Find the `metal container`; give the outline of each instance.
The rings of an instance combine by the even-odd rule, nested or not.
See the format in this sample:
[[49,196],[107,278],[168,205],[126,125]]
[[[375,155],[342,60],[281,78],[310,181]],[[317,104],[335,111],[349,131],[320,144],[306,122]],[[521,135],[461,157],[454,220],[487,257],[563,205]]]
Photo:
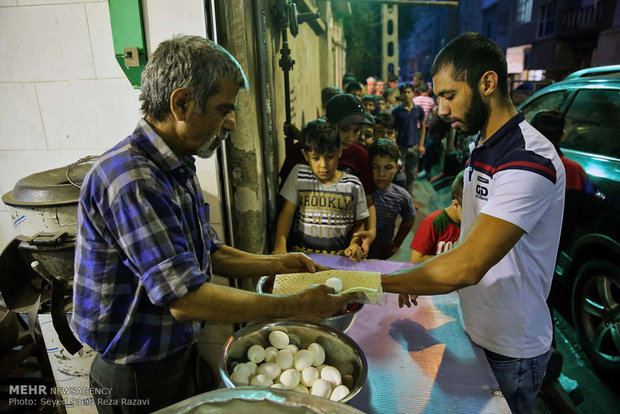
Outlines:
[[349,389],[351,393],[339,402],[346,402],[355,396],[362,388],[366,380],[368,371],[366,358],[358,344],[345,334],[331,327],[319,323],[290,319],[283,319],[279,320],[272,320],[248,326],[236,332],[223,346],[219,360],[219,374],[227,388],[236,388],[230,378],[230,374],[237,363],[248,361],[246,355],[250,346],[258,344],[264,347],[269,346],[268,335],[275,330],[280,330],[286,332],[293,343],[301,349],[305,348],[314,342],[323,346],[326,356],[325,364],[333,366],[339,370],[342,375],[342,381]]
[[41,232],[48,233],[66,232],[72,234],[76,233],[77,219],[77,206],[81,184],[95,157],[91,156],[81,159],[70,165],[36,173],[21,179],[15,184],[13,190],[3,195],[2,200],[9,208],[13,225],[17,233],[23,235],[31,237]]
[[282,389],[240,387],[232,389],[220,389],[195,396],[158,411],[153,414],[219,414],[223,413],[238,414],[260,414],[264,413],[293,414],[363,414],[363,412],[349,406],[323,398]]
[[[332,327],[342,332],[346,332],[352,325],[357,315],[362,308],[364,304],[357,303],[350,305],[345,313],[322,320],[321,323]],[[264,276],[259,279],[256,288],[256,292],[263,294],[271,294],[273,288],[274,276]]]

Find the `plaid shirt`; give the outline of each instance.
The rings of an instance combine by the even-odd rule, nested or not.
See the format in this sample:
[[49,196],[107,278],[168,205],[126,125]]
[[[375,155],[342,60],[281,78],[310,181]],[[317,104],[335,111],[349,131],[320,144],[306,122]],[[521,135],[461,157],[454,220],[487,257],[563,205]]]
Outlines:
[[105,361],[124,364],[162,359],[194,343],[203,325],[198,321],[181,322],[172,317],[168,305],[211,279],[210,252],[222,245],[209,223],[209,206],[205,202],[196,175],[193,157],[178,158],[146,121],[141,120],[133,134],[105,153],[97,160],[85,178],[78,207],[78,229],[76,246],[72,324],[80,339],[97,351]]

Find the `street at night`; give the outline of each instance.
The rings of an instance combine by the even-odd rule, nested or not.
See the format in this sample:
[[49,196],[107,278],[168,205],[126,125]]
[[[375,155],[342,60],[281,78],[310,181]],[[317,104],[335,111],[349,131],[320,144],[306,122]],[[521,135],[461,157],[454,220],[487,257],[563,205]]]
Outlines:
[[620,0],[0,0],[0,412],[9,414],[270,413],[408,414],[417,413],[620,414]]

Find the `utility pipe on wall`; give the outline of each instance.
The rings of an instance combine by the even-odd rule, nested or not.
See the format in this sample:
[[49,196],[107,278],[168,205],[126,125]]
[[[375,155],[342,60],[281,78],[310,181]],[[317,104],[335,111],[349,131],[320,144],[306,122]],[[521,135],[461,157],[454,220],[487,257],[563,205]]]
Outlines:
[[[277,217],[277,192],[278,188],[277,141],[273,126],[272,99],[272,91],[269,72],[268,59],[266,9],[264,0],[253,0],[253,6],[255,19],[254,23],[256,44],[257,62],[259,77],[259,89],[258,97],[259,117],[261,125],[263,164],[265,175],[265,185],[267,193],[267,221],[266,225],[269,249],[273,248],[275,240],[275,228]],[[290,122],[290,100],[287,92],[288,114],[287,122]]]

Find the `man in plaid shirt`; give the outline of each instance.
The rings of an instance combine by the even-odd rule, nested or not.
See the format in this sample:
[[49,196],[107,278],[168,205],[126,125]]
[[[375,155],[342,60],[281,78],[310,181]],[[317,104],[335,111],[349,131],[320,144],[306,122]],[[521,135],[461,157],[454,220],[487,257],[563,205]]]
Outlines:
[[[247,89],[247,80],[237,61],[223,48],[201,37],[185,36],[162,42],[151,57],[142,75],[141,109],[144,115],[133,133],[99,158],[88,173],[81,192],[78,210],[78,228],[75,261],[73,325],[80,338],[97,352],[91,371],[91,387],[109,391],[93,397],[100,412],[151,412],[200,392],[197,384],[195,344],[204,321],[243,322],[263,317],[299,317],[316,320],[330,316],[345,306],[351,297],[332,296],[325,285],[312,287],[297,295],[267,296],[210,283],[212,272],[227,277],[251,277],[271,274],[323,270],[306,256],[299,254],[271,256],[251,254],[223,245],[209,223],[209,210],[197,179],[193,155],[205,158],[211,156],[235,127],[236,98],[240,88]],[[146,406],[131,406],[137,400],[146,401]]]

